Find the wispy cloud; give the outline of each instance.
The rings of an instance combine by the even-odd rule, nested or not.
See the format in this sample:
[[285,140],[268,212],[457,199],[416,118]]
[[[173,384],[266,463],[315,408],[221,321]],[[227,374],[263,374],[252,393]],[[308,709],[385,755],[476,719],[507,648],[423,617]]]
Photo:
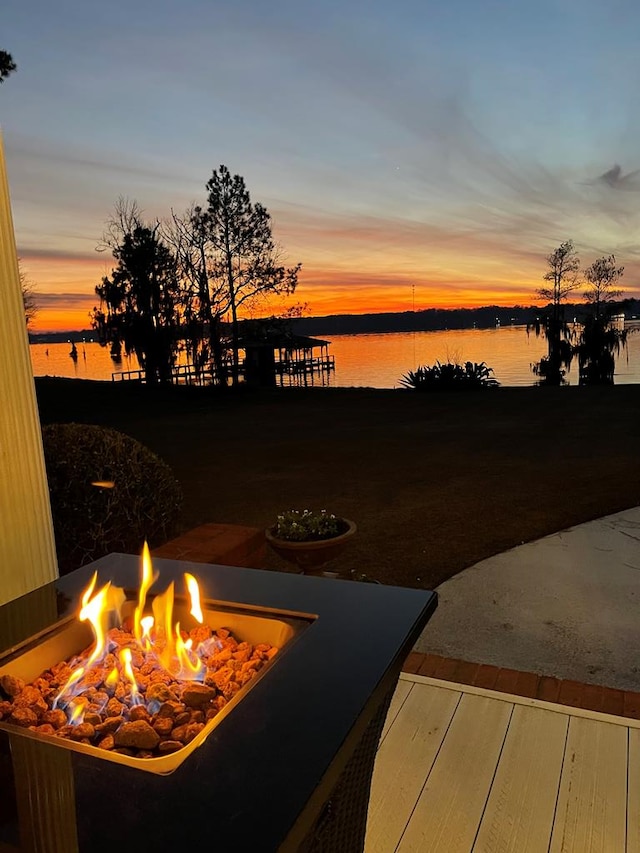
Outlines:
[[636,170],[625,175],[622,174],[622,168],[617,163],[610,169],[598,177],[598,181],[607,185],[613,189],[617,190],[632,191],[640,191],[640,181],[638,177],[640,174],[640,170]]
[[[466,303],[526,297],[540,281],[546,255],[563,240],[573,238],[585,264],[612,251],[626,268],[624,287],[636,294],[640,276],[640,155],[636,146],[640,132],[639,55],[635,44],[640,8],[628,0],[616,0],[614,12],[596,0],[571,3],[543,0],[535,4],[429,3],[337,0],[314,4],[277,0],[266,7],[256,0],[217,4],[185,0],[179,16],[168,5],[117,0],[88,14],[82,0],[70,0],[63,9],[39,2],[37,15],[16,3],[6,14],[21,70],[2,93],[14,213],[21,251],[42,287],[60,295],[86,286],[88,295],[110,259],[93,253],[117,196],[135,197],[151,218],[204,198],[204,183],[220,162],[243,174],[254,199],[265,203],[273,215],[275,232],[292,261],[303,261],[301,288],[324,305],[357,305],[359,310],[403,303],[409,280],[432,298]],[[113,16],[127,17],[126,33],[113,32]]]
[[96,297],[82,293],[70,292],[60,292],[42,291],[38,290],[36,293],[36,302],[39,309],[63,308],[67,306],[74,309],[81,308],[86,308],[87,312],[97,301]]
[[87,262],[97,261],[99,254],[95,251],[77,251],[61,248],[41,248],[28,246],[24,247],[19,246],[18,251],[20,258],[25,261],[35,260],[54,261],[65,261],[72,262],[76,261]]

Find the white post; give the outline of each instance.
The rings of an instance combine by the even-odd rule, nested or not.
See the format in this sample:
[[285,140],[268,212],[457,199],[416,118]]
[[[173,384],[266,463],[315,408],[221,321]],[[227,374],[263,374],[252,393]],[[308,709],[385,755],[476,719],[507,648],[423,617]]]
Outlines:
[[0,605],[47,583],[57,577],[55,546],[37,405],[29,353],[4,153],[3,141],[0,134]]

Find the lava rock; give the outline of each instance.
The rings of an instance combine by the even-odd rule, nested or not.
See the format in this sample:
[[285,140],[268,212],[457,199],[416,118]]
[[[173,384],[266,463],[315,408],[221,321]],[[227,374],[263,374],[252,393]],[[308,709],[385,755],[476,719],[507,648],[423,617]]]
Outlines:
[[13,710],[9,719],[12,723],[25,728],[36,725],[38,721],[36,713],[29,708],[24,708],[18,707]]
[[216,690],[203,684],[195,683],[187,685],[184,689],[181,697],[182,701],[186,706],[191,708],[200,709],[208,705],[211,700],[215,698],[216,694]]
[[152,682],[149,686],[146,692],[145,697],[147,702],[156,701],[162,703],[173,701],[175,702],[177,698],[170,688],[163,682]]
[[25,687],[25,682],[21,679],[11,675],[6,674],[0,677],[0,687],[6,696],[13,698],[23,691]]
[[117,747],[132,748],[152,750],[159,744],[160,737],[156,731],[144,720],[138,720],[136,721],[124,723],[115,733],[114,740]]
[[174,752],[182,748],[183,744],[179,741],[173,740],[167,740],[160,742],[157,750],[161,753],[169,753]]

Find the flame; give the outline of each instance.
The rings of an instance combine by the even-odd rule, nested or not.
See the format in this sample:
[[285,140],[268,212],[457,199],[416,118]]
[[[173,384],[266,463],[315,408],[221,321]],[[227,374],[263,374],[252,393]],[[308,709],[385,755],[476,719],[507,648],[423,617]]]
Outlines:
[[161,635],[165,640],[164,645],[158,656],[159,661],[163,668],[179,679],[202,679],[206,671],[206,667],[199,657],[191,648],[192,642],[183,640],[180,629],[180,623],[176,623],[175,628],[172,624],[174,596],[174,583],[172,582],[166,591],[156,597],[153,602],[153,608],[155,616],[156,638]]
[[71,725],[78,725],[82,723],[84,718],[85,709],[89,701],[84,697],[79,697],[69,704],[69,706],[72,710],[68,722]]
[[149,615],[140,619],[140,624],[142,628],[142,634],[141,641],[145,651],[150,651],[152,647],[152,643],[150,633],[154,625],[154,616]]
[[110,607],[109,594],[111,582],[107,583],[100,591],[91,597],[96,581],[96,574],[82,597],[82,607],[78,616],[81,621],[90,621],[95,635],[95,646],[87,662],[87,667],[104,656],[106,649],[105,641],[108,624]]
[[126,595],[123,588],[110,586],[107,597],[107,608],[109,612],[115,614],[114,624],[122,625],[121,608],[126,599]]
[[[154,574],[148,547],[145,541],[141,563],[141,579],[137,604],[134,613],[132,633],[135,641],[119,649],[117,663],[106,676],[100,671],[100,679],[88,677],[89,668],[103,661],[107,652],[124,641],[117,634],[110,640],[108,634],[111,625],[122,625],[120,610],[126,598],[124,590],[108,582],[98,590],[98,573],[94,573],[82,595],[78,617],[80,621],[88,621],[92,627],[95,641],[86,660],[75,668],[53,702],[53,709],[60,705],[65,709],[71,725],[82,723],[89,700],[81,694],[90,686],[101,684],[108,695],[112,696],[121,681],[129,685],[129,698],[122,700],[133,706],[144,701],[133,668],[133,651],[144,653],[146,661],[156,662],[178,680],[204,680],[206,666],[201,656],[204,651],[217,648],[219,641],[214,638],[198,644],[195,650],[192,638],[183,638],[179,622],[173,623],[175,586],[173,582],[152,600],[153,614],[144,615],[149,590],[157,578]],[[190,602],[190,615],[200,624],[204,623],[198,580],[192,575],[185,572],[184,579]],[[115,621],[109,623],[113,612]]]
[[172,622],[174,595],[174,582],[171,583],[165,592],[157,596],[153,602],[153,609],[155,618],[156,632],[156,638],[164,638],[165,642],[163,647],[158,657],[162,666],[170,673],[172,663],[175,657],[175,644],[173,634]]
[[141,701],[139,695],[139,691],[132,666],[132,656],[131,649],[125,646],[120,653],[120,659],[123,667],[124,673],[131,685],[131,690],[132,704],[137,704]]
[[105,680],[105,685],[110,688],[115,688],[118,682],[119,676],[117,667],[113,667],[113,668]]
[[203,622],[203,615],[200,602],[200,592],[198,583],[195,577],[189,573],[185,573],[184,577],[191,601],[191,614],[201,625]]
[[80,666],[74,670],[69,678],[61,690],[57,695],[52,706],[54,710],[57,707],[58,701],[81,679],[85,672],[85,666]]
[[178,622],[175,629],[176,633],[176,656],[179,667],[178,678],[192,680],[196,679],[200,680],[204,678],[206,668],[203,662],[191,649],[192,642],[190,639],[185,642],[182,638],[180,627],[180,623]]
[[141,628],[146,600],[147,594],[155,579],[153,575],[151,558],[147,542],[145,541],[143,546],[142,559],[142,576],[139,593],[138,605],[134,614],[134,635],[137,642],[141,645],[143,636]]
[[89,602],[97,581],[98,572],[95,571],[88,586],[85,590],[82,596],[81,601],[81,612],[86,606]]

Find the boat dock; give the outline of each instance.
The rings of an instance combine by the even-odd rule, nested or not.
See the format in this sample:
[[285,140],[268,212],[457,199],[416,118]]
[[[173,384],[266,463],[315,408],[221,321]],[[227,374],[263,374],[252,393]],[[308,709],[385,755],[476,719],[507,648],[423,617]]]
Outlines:
[[[304,381],[317,375],[327,374],[335,370],[335,359],[333,355],[324,354],[320,357],[309,357],[294,359],[289,358],[277,359],[274,363],[274,372],[279,384],[297,384],[296,380]],[[191,364],[175,366],[172,371],[172,384],[203,385],[215,384],[216,372],[212,363],[199,371]],[[122,371],[115,371],[111,373],[112,382],[125,381],[131,381],[145,383],[145,371],[141,369]],[[245,378],[245,363],[240,363],[239,368],[239,375]],[[230,379],[232,372],[230,364],[226,371],[226,378]]]

